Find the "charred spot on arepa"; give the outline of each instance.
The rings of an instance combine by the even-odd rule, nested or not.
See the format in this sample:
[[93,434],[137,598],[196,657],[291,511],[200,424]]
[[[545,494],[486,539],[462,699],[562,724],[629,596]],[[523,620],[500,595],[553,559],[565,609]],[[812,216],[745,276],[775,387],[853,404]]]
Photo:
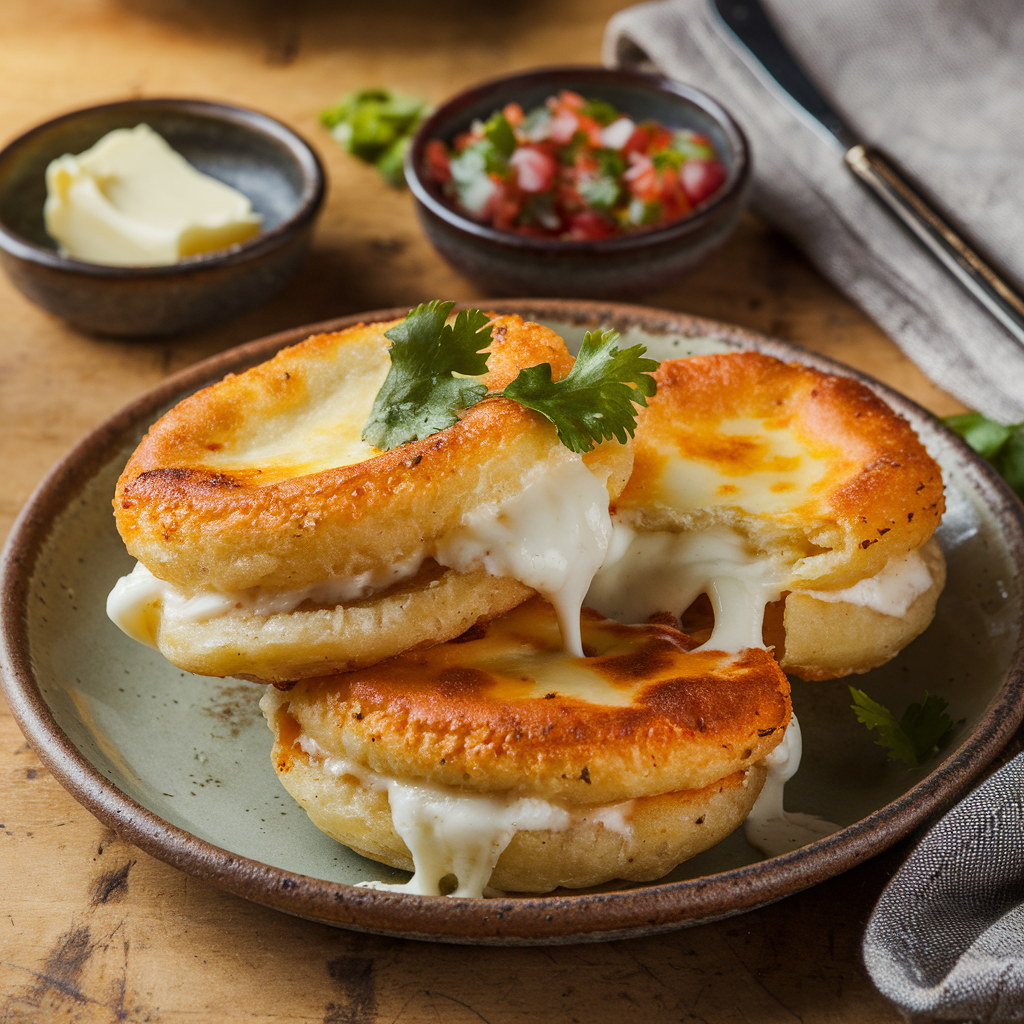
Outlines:
[[[736,656],[713,652],[691,652],[689,638],[664,626],[624,626],[590,615],[584,619],[584,633],[595,648],[621,647],[629,636],[645,662],[649,673],[626,682],[621,669],[631,652],[590,659],[572,659],[549,649],[550,631],[558,629],[550,606],[537,597],[490,624],[484,639],[434,647],[393,658],[368,669],[300,683],[288,698],[304,730],[325,749],[340,745],[348,756],[377,771],[480,791],[507,791],[600,803],[671,790],[698,789],[766,756],[780,740],[790,714],[788,681],[767,651],[750,650]],[[523,637],[536,636],[532,650],[524,651]],[[357,706],[362,718],[355,720],[350,711]]]

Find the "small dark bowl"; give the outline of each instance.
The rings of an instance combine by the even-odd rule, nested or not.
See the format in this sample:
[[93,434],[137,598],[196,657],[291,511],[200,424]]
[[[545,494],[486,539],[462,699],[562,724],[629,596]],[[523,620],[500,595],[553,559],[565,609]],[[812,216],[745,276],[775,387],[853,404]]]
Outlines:
[[[748,194],[751,161],[744,133],[717,101],[696,89],[660,76],[596,67],[558,67],[532,71],[489,82],[457,95],[439,108],[418,130],[406,159],[406,173],[421,224],[434,247],[456,269],[491,294],[590,297],[638,297],[677,281],[723,244],[735,226]],[[727,177],[719,191],[689,216],[668,225],[595,241],[568,241],[532,237],[494,229],[458,212],[431,180],[424,163],[424,150],[429,139],[439,138],[449,144],[477,118],[483,119],[513,100],[528,110],[563,88],[606,101],[638,121],[653,119],[673,128],[689,128],[708,135],[726,167]]]
[[[289,280],[309,246],[313,223],[324,198],[325,178],[319,159],[305,141],[287,127],[266,115],[234,106],[187,99],[139,99],[91,107],[60,116],[25,133],[0,151],[0,263],[18,289],[35,303],[87,332],[110,336],[155,337],[190,331],[234,316],[272,296]],[[66,153],[81,153],[112,129],[133,127],[144,121],[198,169],[245,193],[264,220],[260,234],[236,246],[186,258],[173,265],[146,267],[101,265],[61,255],[44,228],[45,170],[51,160]]]

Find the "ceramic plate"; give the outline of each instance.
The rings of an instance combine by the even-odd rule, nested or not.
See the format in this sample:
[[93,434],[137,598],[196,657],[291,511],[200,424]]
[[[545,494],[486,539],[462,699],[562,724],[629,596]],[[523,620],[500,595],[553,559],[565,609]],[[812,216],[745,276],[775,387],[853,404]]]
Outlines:
[[[889,761],[851,712],[847,685],[794,683],[793,702],[805,736],[804,766],[787,789],[787,809],[814,813],[844,826],[840,832],[790,854],[765,860],[737,833],[656,883],[546,896],[479,900],[421,897],[355,888],[364,879],[395,881],[407,876],[354,855],[317,830],[279,784],[270,765],[271,736],[257,708],[261,686],[190,676],[119,632],[103,612],[107,592],[133,564],[115,532],[110,503],[117,475],[148,426],[177,400],[231,371],[243,370],[315,331],[403,315],[393,309],[282,333],[218,356],[170,378],[82,441],[51,473],[28,503],[12,533],[3,562],[2,666],[7,694],[20,724],[44,763],[78,800],[133,843],[169,863],[256,902],[329,924],[411,938],[488,943],[569,942],[639,935],[715,919],[757,907],[837,874],[889,846],[961,793],[1008,740],[1022,716],[1021,570],[1024,565],[1024,510],[990,468],[924,411],[873,381],[865,381],[910,420],[946,475],[948,510],[938,533],[950,574],[933,626],[891,663],[856,680],[869,694],[900,710],[929,691],[944,696],[960,726],[947,756],[912,772]],[[855,377],[853,371],[791,346],[717,323],[639,307],[578,302],[506,300],[489,306],[547,323],[576,345],[588,327],[613,326],[660,358],[748,348]]]

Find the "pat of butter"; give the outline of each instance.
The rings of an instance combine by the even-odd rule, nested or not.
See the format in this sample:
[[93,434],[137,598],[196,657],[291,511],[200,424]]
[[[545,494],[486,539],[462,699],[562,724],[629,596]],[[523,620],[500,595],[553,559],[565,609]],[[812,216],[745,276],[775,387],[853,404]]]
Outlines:
[[95,263],[115,265],[167,265],[184,257],[227,247],[257,234],[262,218],[253,211],[249,199],[233,188],[196,170],[148,125],[141,124],[133,128],[110,131],[90,149],[78,155],[65,155],[51,162],[46,170],[47,198],[44,208],[46,229],[68,255]]

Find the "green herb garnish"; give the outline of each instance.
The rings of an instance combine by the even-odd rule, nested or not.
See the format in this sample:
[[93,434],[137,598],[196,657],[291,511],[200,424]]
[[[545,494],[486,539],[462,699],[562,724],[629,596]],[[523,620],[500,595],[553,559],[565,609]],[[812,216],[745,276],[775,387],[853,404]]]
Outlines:
[[506,397],[545,416],[555,425],[560,441],[574,452],[588,453],[598,441],[615,438],[623,443],[634,434],[638,406],[645,406],[657,387],[650,373],[657,368],[657,361],[644,358],[645,348],[639,345],[620,351],[614,344],[620,335],[612,331],[587,332],[571,373],[561,381],[552,381],[550,363],[523,369],[505,389],[488,393],[484,385],[473,379],[487,371],[487,355],[482,351],[491,344],[490,318],[478,309],[460,311],[453,326],[446,323],[455,303],[436,300],[412,309],[405,321],[385,333],[391,341],[391,366],[361,434],[366,441],[384,451],[423,438],[456,423],[459,410],[471,407],[489,395]]
[[888,750],[890,760],[901,760],[910,768],[916,767],[949,744],[957,724],[945,713],[948,703],[938,696],[926,693],[924,703],[911,703],[899,720],[884,706],[868,697],[864,692],[851,686],[849,690],[855,703],[851,706],[860,722],[870,730],[877,731],[876,744]]
[[479,310],[460,311],[453,326],[445,323],[455,303],[436,300],[414,308],[404,321],[386,332],[385,337],[392,341],[390,370],[378,393],[362,435],[363,439],[381,450],[389,450],[408,441],[421,439],[457,423],[459,410],[474,405],[486,395],[486,386],[473,379],[487,371],[487,356],[481,351],[492,342],[488,316]]
[[666,169],[678,170],[686,159],[682,153],[670,147],[653,154],[651,158],[655,169],[660,172]]
[[614,438],[623,443],[634,434],[637,414],[634,405],[647,406],[647,398],[655,395],[656,383],[650,373],[658,368],[658,361],[643,358],[646,348],[640,344],[621,351],[613,344],[620,336],[614,331],[586,332],[579,354],[569,375],[560,382],[552,382],[550,363],[521,370],[518,375],[500,394],[542,414],[556,426],[560,441],[573,452],[584,453],[592,449],[595,441]]
[[600,99],[589,99],[580,110],[580,114],[592,119],[602,126],[607,126],[622,116],[612,104]]
[[334,105],[321,112],[321,122],[330,129],[333,137],[348,151],[365,162],[374,164],[390,185],[397,186],[404,182],[403,159],[412,135],[430,109],[425,100],[384,89],[367,89],[352,92],[344,96]]
[[670,145],[671,150],[678,154],[685,160],[691,159],[708,160],[713,160],[717,158],[715,150],[709,145],[695,141],[693,132],[684,129],[673,133],[673,139]]
[[484,125],[484,134],[486,138],[503,157],[509,158],[516,149],[517,143],[513,130],[503,113],[499,111],[494,113]]
[[972,448],[989,461],[1015,492],[1024,501],[1024,423],[1007,426],[988,419],[980,413],[973,412],[944,418],[944,422],[964,439]]

